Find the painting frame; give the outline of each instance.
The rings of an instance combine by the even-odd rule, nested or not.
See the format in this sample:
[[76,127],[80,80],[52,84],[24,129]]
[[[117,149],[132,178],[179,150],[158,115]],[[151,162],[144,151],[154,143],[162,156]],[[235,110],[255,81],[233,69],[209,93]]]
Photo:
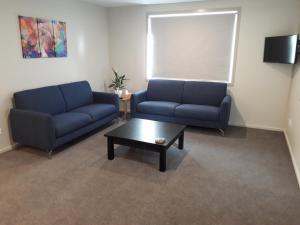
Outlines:
[[39,19],[38,17],[37,21],[38,27],[39,42],[40,46],[41,56],[43,58],[50,58],[55,57],[54,45],[55,47],[53,29],[52,20],[44,19]]
[[32,17],[20,16],[19,17],[19,23],[21,42],[22,52],[23,58],[40,58],[41,53],[40,50],[38,35],[37,18]]
[[53,29],[55,44],[55,48],[54,48],[56,56],[57,57],[67,57],[68,55],[67,41],[66,28],[66,23],[61,21],[54,21],[53,19],[52,23],[53,25]]
[[18,15],[21,41],[22,55],[24,59],[37,58],[56,58],[67,57],[68,53],[66,29],[66,22],[58,21],[59,20],[42,19],[34,17],[30,17]]

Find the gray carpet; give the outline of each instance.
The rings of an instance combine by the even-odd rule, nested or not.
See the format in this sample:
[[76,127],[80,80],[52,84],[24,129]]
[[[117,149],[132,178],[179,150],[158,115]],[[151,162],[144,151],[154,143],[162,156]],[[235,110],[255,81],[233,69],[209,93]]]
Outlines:
[[185,139],[185,150],[181,151],[174,146],[167,153],[167,170],[164,174],[158,171],[158,154],[120,146],[117,147],[115,160],[108,162],[106,154],[106,142],[103,133],[121,124],[117,124],[79,142],[54,155],[52,160],[48,160],[45,156],[29,148],[23,148],[0,155],[0,225],[7,225],[154,225],[300,225],[300,194],[283,133],[233,127],[228,129],[226,137],[221,137],[216,131],[192,128],[187,129]]

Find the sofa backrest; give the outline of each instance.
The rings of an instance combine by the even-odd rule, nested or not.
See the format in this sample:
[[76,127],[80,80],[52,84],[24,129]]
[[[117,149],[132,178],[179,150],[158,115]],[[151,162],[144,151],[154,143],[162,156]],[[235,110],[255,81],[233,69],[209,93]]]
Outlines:
[[17,109],[21,109],[39,112],[48,113],[53,115],[65,112],[66,110],[66,106],[61,92],[57,86],[48,86],[50,87],[46,87],[28,90],[18,92],[14,93],[14,96],[15,106]]
[[168,101],[181,103],[181,100],[184,87],[184,81],[174,80],[158,80],[154,79],[156,80],[150,80],[148,84],[147,95],[147,100],[152,101]]
[[184,87],[182,102],[184,104],[194,104],[203,105],[220,106],[221,103],[227,92],[227,84],[225,83],[210,82],[192,81],[186,81]]
[[79,81],[81,82],[76,82],[65,84],[60,85],[58,86],[60,89],[64,98],[66,103],[66,107],[67,111],[69,111],[79,107],[93,103],[93,96],[91,88],[88,82],[86,81]]

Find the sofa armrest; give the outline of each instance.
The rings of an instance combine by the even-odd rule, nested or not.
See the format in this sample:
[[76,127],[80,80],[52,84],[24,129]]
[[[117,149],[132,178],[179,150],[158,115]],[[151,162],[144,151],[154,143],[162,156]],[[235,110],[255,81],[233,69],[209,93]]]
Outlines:
[[132,93],[131,100],[131,106],[130,111],[131,109],[131,114],[132,114],[136,113],[136,109],[138,104],[141,102],[146,101],[147,91],[148,90],[142,90],[137,92],[133,94]]
[[119,110],[119,98],[117,94],[102,92],[93,92],[93,98],[95,103],[99,103],[114,104],[117,109],[118,112]]
[[12,135],[14,141],[18,143],[34,147],[48,151],[52,150],[54,146],[56,138],[55,133],[55,128],[53,119],[51,115],[49,114],[25,110],[15,109],[11,109],[9,116]]
[[231,96],[227,95],[228,96],[225,96],[221,104],[220,109],[220,115],[221,127],[219,128],[224,129],[228,126],[229,116],[230,118],[231,104]]

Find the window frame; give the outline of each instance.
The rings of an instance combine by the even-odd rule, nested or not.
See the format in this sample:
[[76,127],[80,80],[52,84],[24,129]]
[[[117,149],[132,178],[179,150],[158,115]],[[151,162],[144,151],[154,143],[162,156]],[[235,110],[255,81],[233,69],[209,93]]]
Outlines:
[[[237,53],[239,36],[240,26],[241,12],[241,8],[237,7],[232,8],[212,9],[202,9],[183,11],[174,11],[168,12],[164,11],[160,12],[148,12],[146,15],[146,58],[145,62],[146,80],[147,81],[155,79],[172,80],[198,81],[202,81],[217,82],[227,83],[229,86],[233,86],[234,82],[236,69]],[[177,78],[159,77],[153,77],[148,73],[151,73],[151,60],[149,63],[149,58],[151,58],[151,52],[148,51],[152,43],[149,43],[149,38],[151,42],[151,38],[149,33],[151,30],[151,18],[166,17],[178,16],[176,17],[184,16],[207,15],[214,15],[214,14],[218,15],[225,14],[235,14],[235,17],[233,33],[233,37],[231,45],[230,62],[230,72],[227,80],[223,80],[201,79],[202,78],[196,79]]]

